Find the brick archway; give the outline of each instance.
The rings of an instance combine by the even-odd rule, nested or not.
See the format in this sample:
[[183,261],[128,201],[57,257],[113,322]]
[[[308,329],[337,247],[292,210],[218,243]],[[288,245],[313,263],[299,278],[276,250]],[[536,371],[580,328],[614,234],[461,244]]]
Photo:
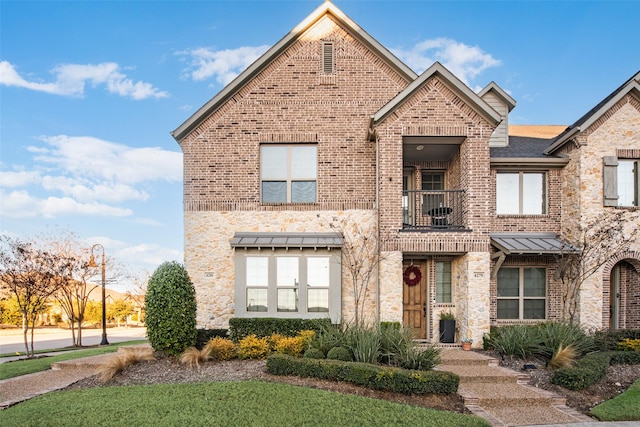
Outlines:
[[625,251],[615,255],[605,264],[602,275],[602,291],[603,295],[602,302],[602,326],[606,328],[610,327],[610,313],[611,297],[610,293],[611,285],[611,275],[614,268],[617,264],[624,261],[630,265],[636,274],[640,275],[640,251]]

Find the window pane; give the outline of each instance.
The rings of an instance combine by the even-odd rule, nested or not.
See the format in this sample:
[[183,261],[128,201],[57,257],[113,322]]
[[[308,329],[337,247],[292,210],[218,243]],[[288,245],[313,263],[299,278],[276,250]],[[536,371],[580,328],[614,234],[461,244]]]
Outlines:
[[298,289],[278,289],[278,295],[277,312],[298,312]]
[[526,298],[523,302],[523,319],[545,319],[545,299],[526,300]]
[[247,289],[247,312],[266,312],[268,307],[267,300],[267,289]]
[[544,174],[538,173],[526,173],[522,175],[523,185],[523,214],[527,214],[531,215],[536,214],[541,214],[545,213],[544,206]]
[[246,257],[246,283],[247,287],[252,286],[262,286],[266,287],[268,284],[268,257]]
[[291,202],[293,203],[316,202],[316,181],[293,181],[291,184]]
[[298,286],[299,282],[298,269],[298,257],[277,257],[277,286],[289,286],[293,287]]
[[329,306],[328,302],[329,298],[329,289],[308,289],[308,312],[329,312]]
[[451,278],[451,262],[436,262],[436,303],[452,303]]
[[312,257],[307,259],[307,281],[309,286],[330,286],[329,271],[329,257]]
[[620,160],[617,168],[618,192],[619,197],[618,202],[619,206],[635,206],[635,180],[634,161],[628,161]]
[[496,210],[498,214],[519,214],[519,173],[498,173],[496,176]]
[[523,292],[524,296],[528,296],[545,297],[546,291],[546,272],[544,268],[525,268],[524,271],[524,288]]
[[519,300],[515,299],[511,300],[502,300],[498,299],[497,302],[497,319],[519,319]]
[[422,190],[428,191],[433,190],[444,190],[444,174],[440,173],[426,173],[422,172]]
[[291,179],[316,180],[317,171],[317,146],[291,146]]
[[497,297],[515,297],[519,296],[519,269],[515,268],[502,268],[498,271],[497,282]]
[[267,203],[286,202],[287,200],[286,181],[263,181],[262,186],[262,202]]
[[287,146],[261,146],[261,180],[287,180]]

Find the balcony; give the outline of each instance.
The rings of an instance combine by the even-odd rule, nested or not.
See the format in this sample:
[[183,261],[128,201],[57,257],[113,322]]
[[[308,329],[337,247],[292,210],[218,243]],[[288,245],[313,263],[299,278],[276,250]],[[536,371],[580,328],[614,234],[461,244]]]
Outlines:
[[403,192],[403,230],[408,231],[441,231],[464,230],[468,229],[464,221],[465,215],[465,190],[435,190],[431,191],[415,190],[407,190]]

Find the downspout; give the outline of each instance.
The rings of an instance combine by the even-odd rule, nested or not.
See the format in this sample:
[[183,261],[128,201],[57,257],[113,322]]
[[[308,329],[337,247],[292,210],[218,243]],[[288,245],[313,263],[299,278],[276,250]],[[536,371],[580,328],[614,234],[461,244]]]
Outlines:
[[[378,324],[380,323],[381,305],[380,285],[381,265],[380,259],[381,255],[381,245],[380,241],[381,237],[380,219],[379,196],[380,190],[379,161],[379,139],[377,133],[372,129],[375,140],[376,158],[376,192],[375,197],[376,199],[375,204],[377,216],[377,252],[378,260],[377,264],[376,287],[376,319]],[[372,128],[373,123],[371,125]]]

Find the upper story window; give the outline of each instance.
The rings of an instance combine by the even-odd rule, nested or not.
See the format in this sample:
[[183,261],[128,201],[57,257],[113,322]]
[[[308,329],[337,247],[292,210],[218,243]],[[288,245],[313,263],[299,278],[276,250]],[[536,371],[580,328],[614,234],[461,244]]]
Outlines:
[[497,319],[513,319],[517,320],[534,319],[546,319],[546,268],[533,268],[519,267],[515,268],[503,267],[498,271],[497,280]]
[[618,181],[618,191],[619,195],[618,204],[620,206],[639,206],[639,160],[619,160],[617,175]]
[[640,180],[639,164],[640,160],[631,158],[625,159],[620,159],[616,156],[604,156],[604,163],[603,175],[604,183],[604,206],[627,206],[625,207],[639,206]]
[[263,203],[311,203],[316,202],[317,196],[317,145],[301,145],[261,145],[261,197]]
[[537,172],[498,172],[496,175],[496,210],[497,214],[502,215],[514,214],[518,215],[538,215],[546,213],[546,186],[545,173]]

